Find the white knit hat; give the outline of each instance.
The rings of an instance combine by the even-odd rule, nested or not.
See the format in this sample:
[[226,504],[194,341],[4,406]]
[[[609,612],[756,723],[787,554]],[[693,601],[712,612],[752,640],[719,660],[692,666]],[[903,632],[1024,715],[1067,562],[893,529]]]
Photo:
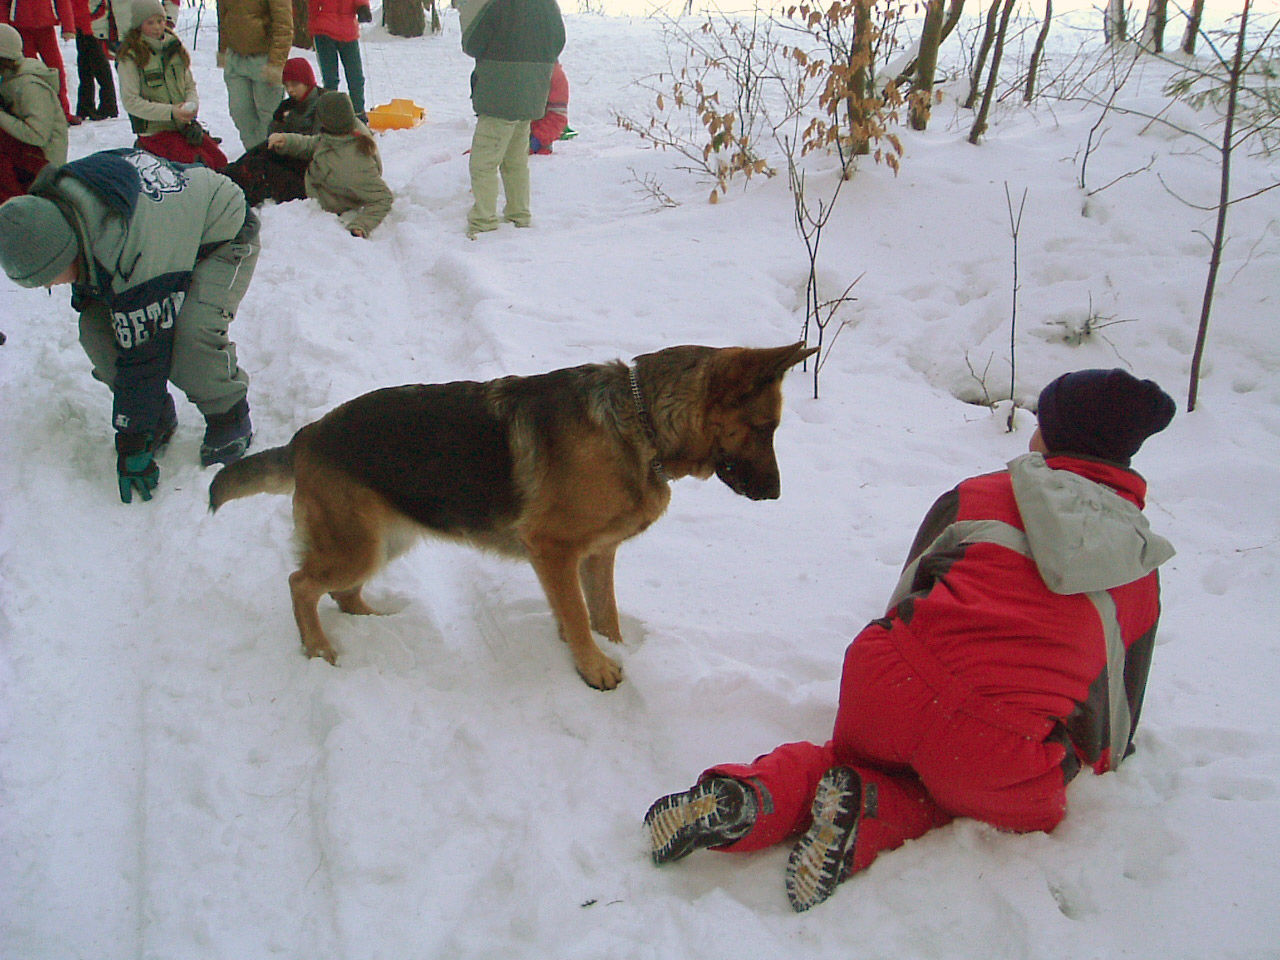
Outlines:
[[128,0],[131,24],[130,28],[140,26],[145,20],[158,15],[167,19],[168,15],[161,0]]

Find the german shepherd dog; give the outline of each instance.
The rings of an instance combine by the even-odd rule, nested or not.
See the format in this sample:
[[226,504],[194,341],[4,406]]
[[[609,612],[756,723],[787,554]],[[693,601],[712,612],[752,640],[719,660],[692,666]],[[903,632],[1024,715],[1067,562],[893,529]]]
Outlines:
[[781,416],[781,379],[787,370],[816,351],[799,343],[770,349],[676,346],[636,357],[632,366],[616,361],[481,382],[410,385],[380,389],[347,402],[297,432],[289,444],[246,457],[220,470],[210,485],[211,511],[231,500],[260,493],[291,494],[301,565],[289,578],[294,613],[306,653],[336,663],[336,653],[321,626],[316,605],[326,591],[347,614],[374,614],[362,597],[362,585],[423,534],[437,534],[531,562],[580,674],[591,687],[606,690],[618,686],[623,672],[595,645],[592,629],[618,644],[622,640],[613,582],[615,551],[620,543],[644,530],[665,511],[670,499],[669,481],[690,475],[704,480],[714,474],[736,493],[754,500],[778,498],[781,484],[772,441]]

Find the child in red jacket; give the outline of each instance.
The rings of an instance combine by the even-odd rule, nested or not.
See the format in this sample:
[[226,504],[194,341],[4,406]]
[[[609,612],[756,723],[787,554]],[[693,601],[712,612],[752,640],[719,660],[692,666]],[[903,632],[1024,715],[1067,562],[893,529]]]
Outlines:
[[1174,554],[1168,543],[1150,531],[1142,512],[1147,484],[1128,464],[1144,440],[1170,423],[1175,404],[1157,385],[1117,369],[1077,371],[1055,379],[1041,392],[1031,452],[1010,462],[1007,470],[967,480],[936,502],[920,528],[885,616],[867,625],[846,651],[834,734],[824,745],[791,742],[749,763],[713,766],[691,789],[656,800],[646,815],[653,860],[661,865],[704,847],[751,852],[801,833],[787,866],[786,889],[797,912],[826,900],[841,881],[870,864],[877,855],[963,815],[1012,831],[1052,830],[1066,814],[1065,784],[1085,765],[1100,773],[1117,766],[1131,750],[1160,613],[1156,568]]
[[539,119],[530,122],[530,154],[552,154],[552,144],[562,136],[568,125],[569,83],[561,64],[557,61],[553,67],[545,114]]
[[312,34],[318,63],[321,71],[323,87],[328,90],[339,90],[338,62],[340,58],[347,83],[347,91],[357,117],[366,122],[365,86],[359,42],[359,23],[371,22],[369,0],[309,0],[309,17],[308,28]]

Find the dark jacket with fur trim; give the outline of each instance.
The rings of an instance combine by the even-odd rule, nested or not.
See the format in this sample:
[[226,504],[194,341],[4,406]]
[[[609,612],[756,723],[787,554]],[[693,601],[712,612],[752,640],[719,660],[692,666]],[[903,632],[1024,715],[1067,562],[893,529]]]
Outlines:
[[921,526],[883,624],[891,630],[906,629],[950,671],[980,693],[1036,716],[1053,720],[1075,749],[1067,755],[1068,778],[1084,763],[1103,773],[1126,756],[1141,708],[1159,614],[1159,587],[1156,567],[1173,555],[1172,546],[1151,531],[1142,512],[1147,485],[1139,475],[1116,464],[1071,456],[1044,456],[1032,453],[1011,461],[1008,470],[966,480],[935,503]]
[[89,301],[100,301],[110,310],[118,352],[116,381],[114,387],[113,423],[118,431],[136,433],[154,431],[165,399],[174,331],[196,264],[218,246],[234,238],[245,224],[247,209],[243,193],[233,182],[207,168],[172,163],[141,150],[128,148],[97,153],[59,167],[46,166],[29,191],[56,203],[77,234],[82,264],[81,277],[72,290],[72,307],[82,311]]

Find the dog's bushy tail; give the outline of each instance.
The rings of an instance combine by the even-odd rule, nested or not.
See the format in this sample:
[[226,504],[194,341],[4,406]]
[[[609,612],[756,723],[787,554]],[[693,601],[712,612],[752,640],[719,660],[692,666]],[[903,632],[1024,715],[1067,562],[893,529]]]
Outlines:
[[247,456],[221,469],[212,480],[209,490],[210,511],[214,512],[227,501],[261,493],[290,494],[294,488],[292,444],[274,448]]

